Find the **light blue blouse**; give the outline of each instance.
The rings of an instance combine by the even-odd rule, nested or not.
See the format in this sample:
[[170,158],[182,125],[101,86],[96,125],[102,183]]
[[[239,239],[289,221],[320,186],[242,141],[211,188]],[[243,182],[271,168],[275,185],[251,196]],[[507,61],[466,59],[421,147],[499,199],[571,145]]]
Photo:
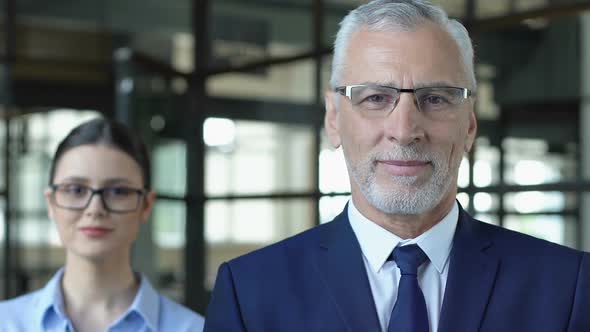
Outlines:
[[[64,272],[62,267],[42,289],[7,301],[0,301],[0,332],[36,332],[40,331],[51,332],[76,332],[65,313],[60,282]],[[108,328],[108,332],[122,331],[155,332],[161,331],[188,332],[201,332],[204,324],[203,318],[194,312],[162,295],[158,294],[145,276],[141,276],[140,287],[132,304],[126,312]]]

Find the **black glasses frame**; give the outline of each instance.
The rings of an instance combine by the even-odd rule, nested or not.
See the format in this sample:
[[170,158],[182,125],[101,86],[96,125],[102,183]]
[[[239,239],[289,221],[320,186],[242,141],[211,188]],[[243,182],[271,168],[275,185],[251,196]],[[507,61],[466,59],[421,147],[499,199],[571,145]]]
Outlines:
[[[59,207],[70,210],[79,211],[85,210],[89,205],[95,195],[99,195],[104,208],[108,211],[114,213],[127,213],[137,211],[140,205],[139,203],[146,193],[146,189],[141,189],[123,186],[118,186],[106,187],[95,189],[85,185],[75,184],[78,186],[83,187],[90,191],[90,195],[85,205],[80,207],[65,206],[58,203],[55,196],[58,190],[72,184],[53,184],[49,186],[52,190],[52,199],[54,204]],[[114,188],[123,188],[131,191],[137,193],[137,201],[134,209],[128,209],[124,210],[111,208],[107,202],[104,197],[104,192]]]

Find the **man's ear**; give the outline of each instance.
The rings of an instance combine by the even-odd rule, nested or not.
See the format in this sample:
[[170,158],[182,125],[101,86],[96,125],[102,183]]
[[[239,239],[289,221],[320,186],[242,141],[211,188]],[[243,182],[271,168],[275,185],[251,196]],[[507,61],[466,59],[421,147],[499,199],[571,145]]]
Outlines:
[[324,121],[325,130],[328,137],[333,147],[337,148],[341,146],[340,130],[339,126],[340,124],[339,120],[340,114],[336,106],[336,98],[338,97],[334,92],[330,91],[325,91],[325,101],[326,109]]
[[472,110],[469,115],[469,126],[468,128],[467,135],[464,148],[465,152],[469,152],[472,149],[474,141],[476,136],[477,130],[477,121],[474,110],[473,112]]

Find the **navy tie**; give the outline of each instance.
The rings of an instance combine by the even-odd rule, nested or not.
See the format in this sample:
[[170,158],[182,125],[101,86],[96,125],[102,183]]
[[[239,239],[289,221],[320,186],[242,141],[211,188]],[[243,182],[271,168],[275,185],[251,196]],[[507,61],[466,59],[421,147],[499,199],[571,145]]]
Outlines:
[[417,278],[417,273],[418,267],[426,261],[427,257],[420,247],[416,245],[408,245],[395,248],[389,258],[394,260],[400,269],[401,275],[398,290],[397,300],[392,311],[387,332],[428,332],[429,328],[426,304],[423,294],[419,286]]

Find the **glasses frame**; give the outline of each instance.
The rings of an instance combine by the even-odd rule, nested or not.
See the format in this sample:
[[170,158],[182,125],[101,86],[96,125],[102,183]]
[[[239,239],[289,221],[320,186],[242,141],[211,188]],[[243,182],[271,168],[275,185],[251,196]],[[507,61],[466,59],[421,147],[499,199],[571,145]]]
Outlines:
[[396,108],[402,93],[412,93],[416,102],[418,110],[422,112],[420,109],[416,94],[416,90],[417,91],[424,89],[433,89],[448,88],[457,89],[461,90],[463,101],[475,95],[473,90],[466,88],[462,87],[450,86],[434,86],[428,87],[428,86],[411,89],[406,89],[398,88],[391,86],[375,84],[360,84],[356,85],[349,85],[341,86],[334,88],[334,92],[335,92],[348,98],[352,102],[352,89],[359,87],[372,87],[392,89],[393,90],[398,91],[398,96],[393,105],[393,108],[386,113],[389,114]]
[[[57,201],[55,196],[57,191],[61,188],[68,185],[73,185],[71,184],[53,184],[49,186],[52,191],[52,200],[54,204],[58,207],[65,209],[76,211],[82,211],[86,209],[89,205],[95,195],[99,195],[104,208],[109,212],[114,213],[128,213],[137,211],[139,209],[141,200],[146,194],[147,190],[124,186],[113,186],[94,189],[94,188],[85,185],[79,184],[75,184],[81,187],[88,189],[91,193],[85,205],[80,207],[75,207],[60,205]],[[137,193],[137,200],[135,208],[126,210],[112,209],[107,202],[104,197],[104,192],[113,188],[123,188],[131,191]]]

